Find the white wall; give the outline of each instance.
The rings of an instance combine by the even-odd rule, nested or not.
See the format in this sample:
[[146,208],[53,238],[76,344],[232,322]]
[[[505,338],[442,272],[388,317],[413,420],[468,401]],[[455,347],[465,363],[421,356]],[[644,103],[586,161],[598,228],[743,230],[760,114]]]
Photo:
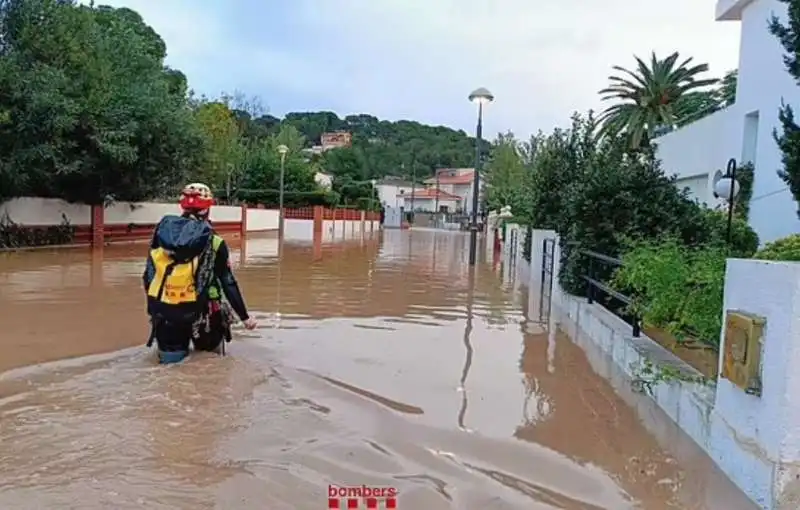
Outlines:
[[247,231],[249,232],[275,230],[279,228],[279,210],[264,209],[248,208],[247,213]]
[[[740,52],[739,77],[736,104],[741,119],[750,114],[758,112],[758,121],[755,136],[755,159],[756,173],[753,198],[768,197],[754,202],[751,206],[751,223],[761,237],[762,243],[800,231],[800,223],[797,218],[797,206],[783,181],[777,176],[776,171],[781,168],[781,155],[771,133],[779,124],[777,116],[782,99],[794,107],[795,111],[800,111],[800,88],[786,71],[782,58],[783,50],[776,38],[767,31],[767,23],[773,13],[786,20],[786,5],[776,0],[755,0],[744,8],[742,14],[742,36]],[[743,151],[749,144],[745,141]]]
[[[414,207],[416,211],[436,212],[437,201],[434,199],[425,198],[425,199],[416,198],[414,201]],[[461,206],[458,200],[448,200],[439,198],[438,203],[438,207],[447,206],[450,212],[454,212]],[[409,200],[409,207],[410,205],[410,198]]]
[[[133,224],[142,225],[158,223],[163,216],[181,214],[180,208],[177,203],[142,203],[116,202],[105,209],[104,220],[106,225],[123,224],[121,225]],[[238,222],[242,220],[241,207],[237,206],[214,206],[211,210],[210,218],[212,222]]]
[[164,215],[171,215],[180,214],[180,209],[177,203],[158,203],[140,204],[124,202],[117,202],[106,208],[104,215],[105,224],[157,224]]
[[473,184],[458,184],[451,187],[452,188],[451,193],[458,196],[462,198],[459,205],[464,213],[471,214],[472,210],[472,198],[473,194],[472,192]]
[[35,226],[52,225],[58,225],[62,223],[62,214],[65,214],[72,225],[89,225],[91,221],[91,206],[80,204],[72,204],[56,199],[50,199],[21,197],[23,198],[15,198],[0,204],[0,221],[7,215],[12,221],[21,225]]
[[[694,198],[713,207],[719,201],[712,196],[713,188],[711,181],[716,170],[725,170],[728,160],[733,157],[739,160],[741,156],[741,122],[735,108],[729,107],[682,128],[660,137],[656,140],[658,156],[661,160],[662,168],[667,175],[677,174],[679,187],[689,187]],[[703,186],[701,182],[704,178],[707,184]]]
[[[754,186],[750,212],[750,222],[763,243],[800,231],[800,222],[797,218],[797,204],[776,172],[782,168],[781,154],[772,136],[773,130],[779,126],[778,110],[783,100],[800,112],[800,88],[786,71],[782,60],[783,48],[766,27],[773,13],[786,20],[786,6],[778,0],[719,0],[717,6],[718,19],[741,20],[741,35],[738,84],[736,103],[727,109],[657,139],[658,153],[667,174],[676,173],[681,177],[694,177],[706,174],[712,179],[715,169],[724,170],[729,158],[736,158],[739,163],[753,162],[755,170]],[[710,195],[714,190],[709,182],[706,193]]]
[[[761,369],[762,395],[750,395],[721,376],[706,386],[686,380],[663,380],[653,383],[652,393],[646,393],[684,432],[696,442],[737,486],[761,508],[771,510],[800,509],[800,394],[796,390],[800,385],[800,374],[796,369],[800,359],[800,264],[728,258],[725,277],[724,302],[720,315],[726,310],[735,310],[763,317],[766,321],[761,347]],[[556,280],[552,290],[553,319],[577,343],[586,342],[598,346],[616,366],[608,375],[612,380],[641,378],[643,363],[648,360],[658,366],[666,366],[694,377],[701,374],[645,335],[633,338],[630,326],[597,303],[589,304],[584,297],[574,296],[562,291]],[[539,267],[543,257],[541,240],[548,237],[558,239],[553,232],[534,230],[532,238],[532,259],[529,291],[532,316],[541,301]],[[559,271],[560,251],[557,241],[554,252],[554,275]],[[713,501],[708,508],[734,508],[723,501]],[[720,351],[725,352],[724,328],[720,330]],[[510,262],[510,251],[504,251],[504,261]]]
[[286,219],[284,223],[284,239],[289,240],[313,240],[314,233],[313,226],[313,220],[305,219]]
[[[728,259],[726,270],[723,310],[739,310],[763,317],[766,321],[764,336],[761,340],[761,370],[762,396],[749,395],[722,377],[718,378],[710,435],[709,452],[726,474],[763,508],[776,509],[795,509],[800,507],[798,484],[800,477],[800,392],[800,375],[796,368],[800,359],[800,322],[797,315],[800,307],[800,264],[750,260]],[[720,335],[720,352],[726,351],[724,329]]]
[[[24,225],[57,225],[62,223],[62,213],[66,215],[72,225],[89,225],[91,221],[91,207],[83,204],[72,204],[56,199],[48,199],[32,197],[24,197],[12,199],[0,205],[0,217],[9,216],[14,222]],[[105,209],[105,224],[109,225],[120,224],[156,224],[165,214],[179,214],[180,210],[176,204],[164,203],[141,203],[117,202]],[[212,210],[211,221],[234,222],[241,221],[241,208],[236,206],[215,206]]]
[[[410,194],[412,191],[412,187],[408,186],[402,186],[387,184],[377,184],[376,189],[379,201],[382,205],[392,207],[404,207],[404,198],[399,194]],[[417,189],[422,189],[422,186],[418,186]]]

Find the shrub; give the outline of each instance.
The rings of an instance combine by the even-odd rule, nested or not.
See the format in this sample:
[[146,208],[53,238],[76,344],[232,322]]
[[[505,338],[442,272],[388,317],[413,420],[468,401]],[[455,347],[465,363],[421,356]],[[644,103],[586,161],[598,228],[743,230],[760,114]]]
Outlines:
[[680,239],[671,238],[663,241],[646,241],[632,244],[622,258],[624,265],[615,272],[612,286],[634,296],[633,310],[648,324],[668,331],[681,341],[691,337],[717,349],[721,329],[726,258],[729,253],[724,245],[694,248],[687,247]]
[[760,250],[755,254],[754,258],[763,260],[786,261],[800,261],[800,234],[794,234],[778,240],[768,243]]
[[[284,207],[292,208],[299,207],[305,207],[319,205],[329,207],[338,205],[339,197],[337,193],[331,191],[319,190],[321,191],[301,192],[292,192],[286,191],[284,194]],[[277,208],[280,200],[280,194],[279,190],[267,189],[239,189],[236,194],[236,198],[240,201],[256,204],[260,204],[270,207]]]
[[58,225],[42,227],[27,227],[16,224],[7,214],[0,218],[0,249],[10,249],[41,246],[66,245],[74,242],[76,228],[71,225],[66,215],[62,214],[62,223]]
[[[702,234],[693,239],[691,245],[706,245],[710,244],[723,246],[727,244],[727,212],[705,209],[699,226]],[[751,258],[758,251],[759,240],[758,236],[745,220],[740,217],[734,216],[731,227],[731,236],[728,256],[744,258]]]
[[[561,232],[562,244],[562,262],[560,280],[566,291],[581,295],[586,289],[582,279],[589,261],[580,251],[591,250],[615,257],[622,254],[625,239],[655,239],[672,236],[687,245],[703,244],[719,238],[716,219],[709,211],[687,197],[686,192],[675,188],[674,178],[666,176],[651,151],[633,155],[625,153],[627,146],[624,139],[607,141],[599,147],[595,159],[588,164],[579,180],[570,186],[565,200],[566,232]],[[595,274],[600,279],[610,278],[612,268],[603,268]]]

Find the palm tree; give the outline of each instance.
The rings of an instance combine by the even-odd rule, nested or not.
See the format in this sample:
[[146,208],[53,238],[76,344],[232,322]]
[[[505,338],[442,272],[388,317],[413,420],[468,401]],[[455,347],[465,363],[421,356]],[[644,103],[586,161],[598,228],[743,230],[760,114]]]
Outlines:
[[686,94],[717,83],[717,79],[697,79],[700,74],[708,71],[708,64],[691,65],[693,59],[689,58],[677,65],[680,53],[676,52],[664,59],[659,59],[654,52],[649,65],[639,57],[635,57],[638,68],[634,71],[618,66],[612,68],[623,76],[609,76],[610,86],[600,91],[604,101],[613,100],[617,103],[603,111],[598,119],[601,126],[599,136],[625,133],[629,136],[631,148],[636,149],[651,139],[659,130],[672,127],[677,123],[676,108],[679,99]]

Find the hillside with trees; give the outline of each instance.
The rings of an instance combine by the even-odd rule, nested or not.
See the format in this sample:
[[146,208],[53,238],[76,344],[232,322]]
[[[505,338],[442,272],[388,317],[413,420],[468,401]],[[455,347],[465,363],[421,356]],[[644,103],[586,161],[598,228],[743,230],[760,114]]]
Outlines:
[[[285,161],[287,205],[354,204],[373,193],[368,181],[390,175],[429,177],[437,167],[470,166],[475,142],[462,131],[405,120],[390,122],[365,114],[340,117],[331,112],[289,113],[283,120],[268,114],[260,99],[235,94],[212,98],[194,96],[184,74],[165,65],[167,45],[139,14],[130,9],[78,4],[75,0],[0,0],[0,200],[18,196],[41,196],[91,204],[173,198],[186,181],[207,182],[219,196],[230,201],[247,200],[273,204],[277,202],[281,161],[277,148],[283,144],[289,149]],[[311,157],[303,150],[319,143],[322,132],[347,131],[353,135],[353,146]],[[313,176],[321,169],[334,175],[334,191],[319,190]]]
[[[353,148],[364,167],[364,178],[380,178],[387,175],[396,175],[411,178],[414,173],[419,177],[429,177],[437,167],[470,167],[474,162],[474,138],[469,136],[463,131],[441,126],[431,126],[408,120],[393,121],[381,120],[369,114],[349,115],[341,118],[333,112],[289,112],[282,120],[269,114],[253,118],[245,112],[237,111],[242,118],[256,126],[264,134],[275,134],[283,127],[292,127],[302,134],[307,148],[320,143],[321,134],[328,132],[344,131],[353,134]],[[336,169],[334,162],[331,171],[335,173]]]

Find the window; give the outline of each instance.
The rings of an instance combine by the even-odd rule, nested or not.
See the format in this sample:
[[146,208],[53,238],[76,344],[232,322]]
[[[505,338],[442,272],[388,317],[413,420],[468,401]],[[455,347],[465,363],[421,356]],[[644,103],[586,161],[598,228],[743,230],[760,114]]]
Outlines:
[[755,163],[757,150],[759,123],[759,111],[754,111],[745,115],[743,133],[742,148],[741,163],[745,164],[749,162]]

